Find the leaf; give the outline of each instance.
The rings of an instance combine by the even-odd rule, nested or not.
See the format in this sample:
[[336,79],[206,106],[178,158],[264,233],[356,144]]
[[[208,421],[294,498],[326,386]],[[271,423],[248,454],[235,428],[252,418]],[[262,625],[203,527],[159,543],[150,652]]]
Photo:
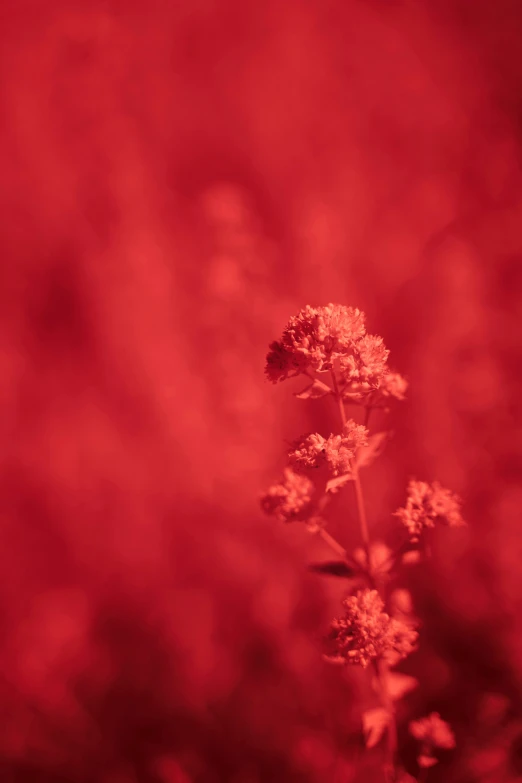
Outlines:
[[[382,580],[390,570],[393,564],[392,551],[384,542],[376,541],[370,545],[370,559],[372,567],[373,576]],[[362,547],[358,547],[353,554],[354,559],[366,572],[367,568],[367,557],[366,552]]]
[[365,738],[365,746],[369,749],[374,747],[378,744],[390,722],[390,713],[382,707],[378,707],[364,712],[362,716],[362,725]]
[[343,391],[342,394],[343,400],[349,400],[356,404],[362,401],[364,395],[360,392],[351,392]]
[[353,473],[347,473],[330,480],[326,483],[326,491],[334,494],[343,486],[348,482],[353,480]]
[[340,666],[342,665],[346,665],[346,659],[340,656],[331,656],[324,654],[322,655],[322,659],[331,664]]
[[317,573],[325,574],[343,578],[351,578],[355,575],[355,571],[345,561],[325,561],[327,562],[313,563],[308,565],[308,570]]
[[311,399],[319,399],[331,393],[332,391],[329,386],[316,379],[313,382],[299,393],[294,393],[294,396],[298,399],[306,400]]
[[411,593],[407,588],[397,588],[390,593],[389,602],[392,616],[397,616],[399,620],[413,616],[413,601]]
[[[393,701],[397,701],[414,689],[419,686],[419,681],[414,677],[396,672],[389,671],[384,678],[384,682],[388,695]],[[372,678],[372,686],[377,695],[381,692],[383,683],[375,677]]]
[[387,690],[389,695],[393,701],[399,700],[419,685],[419,681],[414,677],[396,672],[389,672],[386,677],[385,681]]
[[387,442],[391,437],[392,432],[386,431],[371,435],[366,446],[361,446],[357,451],[355,456],[354,469],[356,470],[371,465],[378,456],[383,452]]

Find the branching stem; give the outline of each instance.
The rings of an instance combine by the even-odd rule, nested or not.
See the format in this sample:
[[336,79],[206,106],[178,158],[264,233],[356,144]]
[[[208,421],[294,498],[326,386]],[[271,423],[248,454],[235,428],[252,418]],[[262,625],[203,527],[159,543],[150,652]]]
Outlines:
[[332,536],[323,528],[319,528],[318,534],[329,547],[339,555],[344,558],[348,557],[347,556],[347,552],[337,540]]
[[[390,720],[387,731],[387,737],[386,756],[383,767],[384,775],[386,783],[396,783],[397,727],[393,702],[387,687],[388,664],[381,658],[374,664],[379,687],[382,705],[390,715]],[[376,583],[371,560],[370,539],[363,494],[359,473],[356,468],[353,473],[353,482],[361,535],[366,555],[368,577],[372,587],[376,587]],[[332,370],[332,381],[334,393],[338,404],[342,425],[346,425],[346,415],[343,401],[334,371]],[[372,406],[366,406],[364,426],[368,426]]]
[[346,415],[343,400],[341,395],[339,389],[336,376],[333,369],[331,372],[334,395],[338,403],[339,409],[340,414],[343,427],[346,425]]

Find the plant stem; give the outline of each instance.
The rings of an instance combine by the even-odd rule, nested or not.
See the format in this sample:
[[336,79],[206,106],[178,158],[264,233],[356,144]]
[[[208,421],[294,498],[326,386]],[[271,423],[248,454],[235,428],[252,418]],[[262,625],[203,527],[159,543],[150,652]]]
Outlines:
[[343,427],[346,425],[346,415],[342,395],[340,394],[336,376],[334,370],[332,370],[331,373],[334,392],[334,395],[338,403],[339,409],[340,414]]
[[383,707],[387,710],[390,716],[387,732],[387,752],[384,764],[384,770],[386,781],[396,781],[396,767],[395,765],[398,741],[397,740],[397,727],[393,702],[386,685],[386,678],[389,671],[389,667],[385,660],[381,658],[376,663],[376,671],[380,689],[381,699]]
[[[388,726],[386,756],[383,766],[384,776],[387,783],[394,783],[396,779],[397,729],[393,700],[388,691],[386,680],[388,669],[387,663],[381,658],[375,664],[375,669],[380,691],[382,706],[389,712],[390,720]],[[367,569],[369,580],[373,587],[376,587],[370,553],[370,539],[363,494],[359,473],[356,468],[353,472],[353,482],[361,535],[366,555]],[[346,416],[343,399],[340,393],[335,373],[332,369],[332,378],[334,394],[337,400],[343,428],[346,423]],[[365,425],[367,427],[372,407],[368,406],[365,413]]]
[[353,484],[355,492],[356,503],[362,539],[367,558],[368,572],[373,579],[371,560],[370,557],[370,540],[366,514],[360,478],[358,470],[355,470],[353,474]]
[[345,549],[323,528],[319,528],[318,535],[339,555],[344,558],[348,557]]

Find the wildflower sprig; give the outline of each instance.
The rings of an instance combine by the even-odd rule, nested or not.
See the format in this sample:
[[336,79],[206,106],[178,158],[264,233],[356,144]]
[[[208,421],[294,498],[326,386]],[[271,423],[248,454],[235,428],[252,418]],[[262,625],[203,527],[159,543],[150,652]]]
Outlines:
[[[424,531],[439,524],[453,527],[463,525],[459,498],[436,482],[431,484],[413,479],[409,483],[406,504],[392,515],[402,523],[405,539],[394,552],[383,542],[371,542],[359,470],[369,467],[384,449],[389,437],[387,432],[370,433],[369,424],[372,410],[388,409],[392,400],[404,400],[408,385],[406,380],[388,366],[389,353],[381,337],[366,333],[365,314],[358,309],[337,304],[321,307],[307,306],[289,320],[280,340],[270,343],[264,372],[273,384],[300,375],[307,377],[307,386],[295,395],[299,399],[333,398],[339,413],[339,432],[325,436],[317,432],[306,434],[292,443],[288,453],[288,463],[281,481],[268,489],[261,497],[262,510],[282,522],[304,522],[309,531],[320,535],[342,561],[313,567],[316,572],[348,576],[354,580],[355,590],[343,600],[343,614],[333,620],[325,644],[325,659],[333,663],[373,668],[373,682],[380,704],[365,711],[361,717],[367,748],[375,747],[386,737],[383,772],[386,783],[399,783],[407,778],[398,755],[395,702],[418,684],[415,678],[392,671],[394,666],[417,649],[419,633],[408,590],[391,586],[401,563],[426,556],[430,550],[422,544]],[[331,495],[344,489],[352,485],[362,544],[352,555],[327,531],[325,512]],[[454,747],[454,739],[450,727],[434,712],[427,718],[410,723],[410,731],[421,743],[418,761],[422,774],[437,761],[433,749]],[[361,423],[347,418],[345,405],[363,406],[365,420]]]

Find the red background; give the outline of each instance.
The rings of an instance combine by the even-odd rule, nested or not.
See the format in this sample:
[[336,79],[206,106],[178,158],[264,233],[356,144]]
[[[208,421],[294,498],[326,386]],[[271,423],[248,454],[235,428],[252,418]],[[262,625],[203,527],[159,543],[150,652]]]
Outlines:
[[[335,428],[334,412],[322,402],[296,402],[292,381],[273,388],[262,376],[267,346],[300,307],[334,301],[365,309],[370,331],[383,335],[395,367],[410,379],[409,399],[391,415],[396,436],[387,453],[365,479],[373,531],[385,537],[410,475],[442,482],[462,495],[469,530],[441,534],[431,566],[407,576],[423,626],[421,650],[403,667],[422,682],[401,710],[401,740],[406,759],[414,759],[404,730],[408,720],[435,708],[454,725],[458,744],[429,780],[502,783],[522,777],[520,710],[522,663],[520,424],[516,415],[520,397],[521,166],[522,12],[519,0],[393,0],[54,2],[3,1],[0,8],[1,205],[0,246],[1,596],[0,779],[11,782],[216,783],[379,781],[378,754],[363,755],[358,726],[367,686],[364,674],[324,666],[319,641],[348,585],[306,572],[305,563],[328,554],[298,526],[283,527],[261,516],[256,497],[284,467],[285,442],[308,430]],[[352,519],[340,502],[331,524],[345,544],[358,543]]]

